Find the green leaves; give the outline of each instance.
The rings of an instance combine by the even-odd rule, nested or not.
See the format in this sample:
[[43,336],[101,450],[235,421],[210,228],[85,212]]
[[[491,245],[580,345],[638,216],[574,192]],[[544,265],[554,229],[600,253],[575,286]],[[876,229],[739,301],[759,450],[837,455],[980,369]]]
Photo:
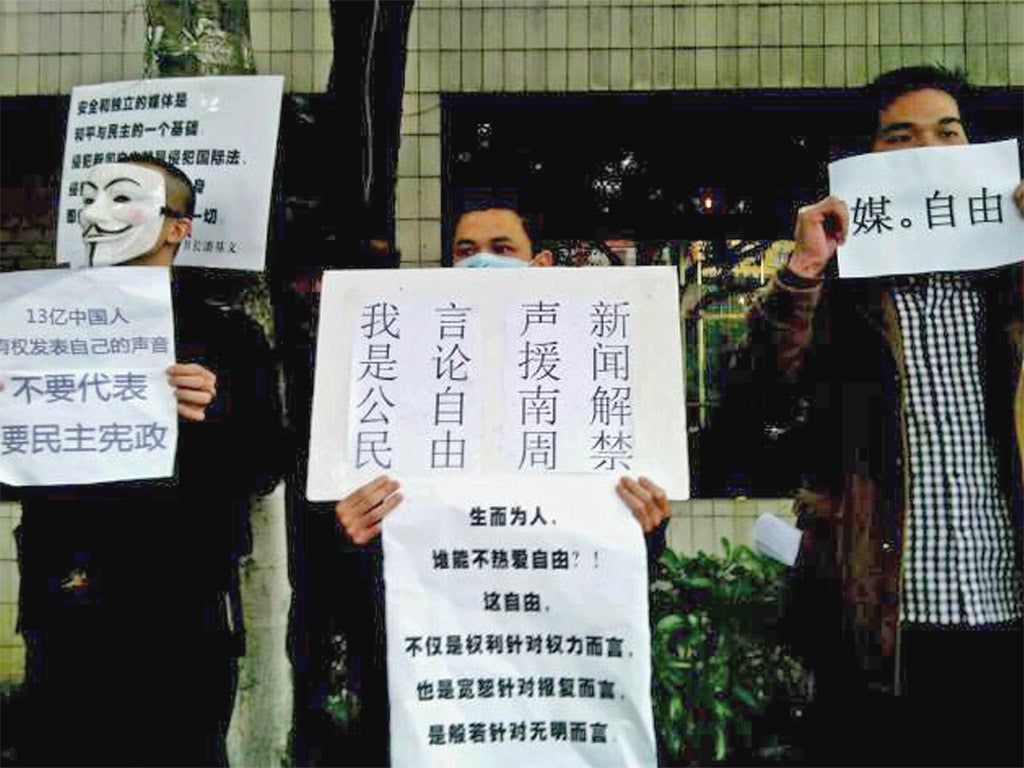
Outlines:
[[675,614],[671,614],[662,618],[656,625],[656,632],[659,634],[667,634],[682,628],[687,624],[682,616]]
[[702,552],[686,557],[667,550],[659,561],[659,571],[651,589],[653,684],[657,728],[668,757],[675,762],[694,761],[705,763],[725,760],[738,735],[751,733],[752,720],[767,707],[775,691],[800,684],[804,670],[771,639],[769,620],[778,614],[778,601],[785,568],[742,545],[732,545],[723,538],[723,556]]
[[758,705],[750,691],[745,687],[741,685],[734,685],[732,691],[734,696],[746,705],[752,709],[756,709]]
[[691,589],[709,589],[714,587],[714,582],[710,579],[703,577],[690,577],[681,580],[681,585],[686,588]]

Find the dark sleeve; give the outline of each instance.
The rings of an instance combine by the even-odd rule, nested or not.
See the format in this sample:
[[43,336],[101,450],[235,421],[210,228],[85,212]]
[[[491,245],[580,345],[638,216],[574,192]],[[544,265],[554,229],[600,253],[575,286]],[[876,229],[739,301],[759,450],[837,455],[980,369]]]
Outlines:
[[206,419],[201,422],[179,421],[180,432],[178,458],[179,478],[190,488],[205,487],[209,493],[219,491],[236,498],[266,493],[275,487],[282,474],[286,449],[276,362],[262,330],[240,312],[217,307],[217,322],[206,327],[200,354],[191,355],[185,346],[179,353],[180,362],[199,362],[217,376],[215,400],[206,408]]
[[669,521],[667,518],[649,535],[645,536],[649,582],[653,582],[656,578],[659,559],[666,549],[666,534]]
[[756,373],[762,384],[774,384],[795,381],[802,370],[806,352],[812,340],[815,314],[824,290],[823,282],[804,279],[787,270],[782,270],[771,282],[765,292],[759,296],[748,317],[749,342]]
[[785,495],[800,485],[802,438],[812,401],[808,373],[814,338],[819,324],[817,316],[826,288],[820,281],[804,281],[784,270],[757,296],[748,316],[747,342],[724,352],[722,363],[722,400],[710,415],[709,424],[700,431],[693,453],[695,494],[702,497],[769,496]]

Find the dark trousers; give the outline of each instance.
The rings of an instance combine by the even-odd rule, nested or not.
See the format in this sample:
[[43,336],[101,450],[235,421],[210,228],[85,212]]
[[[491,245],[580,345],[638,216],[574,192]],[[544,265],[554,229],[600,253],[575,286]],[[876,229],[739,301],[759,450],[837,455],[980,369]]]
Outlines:
[[27,655],[24,732],[19,738],[18,765],[128,765],[227,766],[225,742],[237,684],[237,639],[225,633],[178,633],[169,625],[159,636],[144,636],[135,632],[71,633],[25,632]]
[[[290,497],[290,571],[293,589],[289,635],[289,652],[293,667],[294,695],[294,714],[291,749],[295,766],[382,766],[388,762],[388,711],[381,552],[378,547],[357,548],[346,546],[334,520],[333,506],[315,505],[300,498],[304,483],[292,486],[298,491]],[[358,709],[341,716],[332,710],[331,699],[346,689],[358,698]],[[327,589],[323,585],[338,585],[338,589]]]
[[1011,626],[974,630],[908,629],[903,632],[904,688],[903,709],[910,727],[905,743],[907,764],[1009,766],[1024,766],[1024,634],[1021,623]]
[[1020,622],[1012,626],[971,630],[916,628],[901,631],[902,695],[896,696],[886,693],[872,693],[856,685],[852,676],[825,677],[809,729],[808,763],[812,765],[903,766],[1024,766],[1024,636]]

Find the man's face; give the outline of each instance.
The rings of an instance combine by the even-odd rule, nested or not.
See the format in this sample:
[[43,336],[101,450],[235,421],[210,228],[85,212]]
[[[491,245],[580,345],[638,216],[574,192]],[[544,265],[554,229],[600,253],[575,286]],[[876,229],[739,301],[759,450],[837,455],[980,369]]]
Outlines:
[[480,253],[487,253],[502,257],[518,259],[528,264],[551,265],[551,253],[545,250],[534,256],[530,239],[518,214],[511,209],[492,208],[464,213],[457,221],[453,241],[453,264],[457,265],[462,260]]
[[104,266],[122,263],[150,253],[160,245],[164,222],[163,209],[166,203],[166,186],[163,173],[154,168],[128,163],[113,163],[95,166],[82,186],[83,207],[80,220],[91,266]]
[[902,94],[879,113],[879,128],[871,147],[872,151],[889,151],[915,147],[961,145],[970,143],[962,124],[958,105],[955,98],[943,91],[931,87]]

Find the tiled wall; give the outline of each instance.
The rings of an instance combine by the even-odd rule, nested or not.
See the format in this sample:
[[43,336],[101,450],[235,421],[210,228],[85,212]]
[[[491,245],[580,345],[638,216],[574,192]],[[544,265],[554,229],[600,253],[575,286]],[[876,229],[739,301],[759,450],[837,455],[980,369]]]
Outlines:
[[[398,243],[405,265],[437,265],[440,261],[440,92],[595,91],[856,86],[892,67],[928,61],[966,67],[973,82],[989,85],[1024,84],[1024,0],[905,0],[901,2],[822,0],[753,3],[748,0],[416,0],[410,28],[397,189]],[[143,0],[0,0],[0,95],[67,94],[74,85],[140,77],[143,69],[145,18]],[[251,36],[259,73],[285,74],[287,91],[323,91],[329,74],[332,46],[328,0],[249,0]]]
[[21,680],[24,673],[24,647],[21,636],[15,633],[15,628],[17,613],[18,571],[15,542],[13,532],[19,521],[21,512],[19,504],[10,502],[0,502],[0,686]]
[[938,62],[966,68],[973,82],[988,85],[1024,84],[1024,1],[921,2],[829,1],[754,2],[735,0],[418,0],[413,15],[407,66],[397,192],[398,242],[405,266],[440,264],[440,92],[602,91],[859,86],[883,71],[904,65]]
[[333,46],[328,0],[249,0],[251,40],[258,74],[281,74],[285,76],[285,91],[303,93],[326,91],[333,55]]
[[[142,77],[144,66],[146,24],[143,0],[2,0],[0,7],[0,95],[68,94],[73,86]],[[285,90],[306,93],[326,90],[333,50],[328,0],[249,0],[250,30],[258,74],[284,74]]]
[[732,544],[751,545],[753,524],[759,515],[766,513],[775,515],[787,523],[795,525],[791,499],[695,499],[685,502],[673,502],[673,515],[667,533],[667,545],[676,552],[689,554],[701,551],[710,553],[722,551],[721,540],[725,537]]

